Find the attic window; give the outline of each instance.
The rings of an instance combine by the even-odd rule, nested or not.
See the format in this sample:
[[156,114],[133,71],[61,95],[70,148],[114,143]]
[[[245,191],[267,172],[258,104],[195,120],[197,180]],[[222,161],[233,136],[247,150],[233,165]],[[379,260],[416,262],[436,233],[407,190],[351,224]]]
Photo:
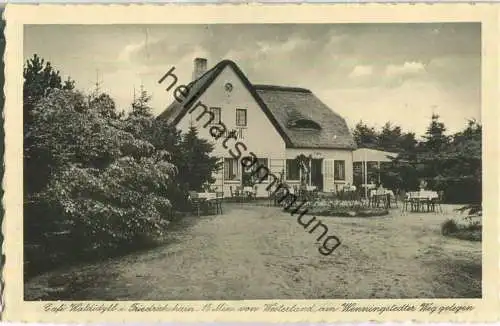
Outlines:
[[299,120],[294,120],[289,122],[288,126],[289,128],[298,129],[304,129],[321,130],[321,126],[319,124],[312,120],[306,119],[297,119]]

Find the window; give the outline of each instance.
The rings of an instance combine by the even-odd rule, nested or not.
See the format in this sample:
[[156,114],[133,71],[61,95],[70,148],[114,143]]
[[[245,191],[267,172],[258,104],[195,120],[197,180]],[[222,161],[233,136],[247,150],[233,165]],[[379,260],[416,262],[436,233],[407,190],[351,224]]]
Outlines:
[[341,160],[335,160],[334,163],[334,179],[337,180],[345,180],[345,161]]
[[244,128],[240,127],[238,129],[237,127],[236,134],[237,138],[240,139],[244,139]]
[[286,180],[299,180],[300,178],[300,170],[298,162],[296,159],[287,159],[286,162]]
[[225,158],[224,161],[224,180],[227,181],[235,180],[235,181],[239,180],[239,162],[233,158]]
[[298,120],[289,121],[288,126],[290,128],[308,129],[321,130],[321,126],[316,122],[308,119],[296,119]]
[[236,125],[239,126],[247,126],[247,110],[245,109],[236,109]]
[[214,112],[214,120],[213,118],[212,124],[220,124],[221,122],[221,108],[217,107],[211,107],[210,110],[213,114]]

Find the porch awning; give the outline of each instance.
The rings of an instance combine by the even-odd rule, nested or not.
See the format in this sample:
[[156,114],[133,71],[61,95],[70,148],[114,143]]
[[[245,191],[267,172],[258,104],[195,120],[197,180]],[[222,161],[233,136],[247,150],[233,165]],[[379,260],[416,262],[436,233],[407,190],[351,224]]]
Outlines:
[[366,148],[361,148],[353,151],[353,162],[391,162],[391,158],[395,158],[399,154],[395,153],[389,152],[372,149]]

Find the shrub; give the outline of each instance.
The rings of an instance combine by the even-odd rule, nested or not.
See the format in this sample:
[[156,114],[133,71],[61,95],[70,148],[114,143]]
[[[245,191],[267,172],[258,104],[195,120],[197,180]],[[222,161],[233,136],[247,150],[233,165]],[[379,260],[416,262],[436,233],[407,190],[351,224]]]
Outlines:
[[121,119],[109,117],[109,112],[95,107],[91,109],[77,92],[55,90],[41,99],[32,111],[32,121],[27,134],[29,147],[25,147],[25,182],[30,184],[25,199],[25,238],[27,242],[25,257],[31,269],[37,269],[38,257],[46,257],[48,266],[79,257],[90,257],[107,256],[111,252],[139,246],[161,235],[168,223],[172,206],[165,194],[172,186],[177,170],[171,162],[169,153],[157,149],[147,141],[136,138],[133,134],[124,130]]
[[448,219],[442,223],[441,228],[441,233],[444,235],[448,235],[454,233],[458,231],[458,226],[455,220],[451,219]]
[[448,219],[442,223],[441,228],[441,233],[445,236],[451,236],[459,239],[473,241],[482,241],[482,227],[481,223],[477,221],[473,222],[469,222],[463,225],[459,225],[456,221],[452,219]]

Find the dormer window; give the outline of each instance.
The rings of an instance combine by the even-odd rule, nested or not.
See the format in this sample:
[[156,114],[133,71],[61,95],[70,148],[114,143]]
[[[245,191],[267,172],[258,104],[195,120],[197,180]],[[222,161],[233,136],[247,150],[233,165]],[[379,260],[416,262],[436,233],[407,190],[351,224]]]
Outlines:
[[289,128],[298,129],[300,129],[321,130],[321,126],[316,122],[312,120],[306,119],[298,119],[289,122],[288,125]]

